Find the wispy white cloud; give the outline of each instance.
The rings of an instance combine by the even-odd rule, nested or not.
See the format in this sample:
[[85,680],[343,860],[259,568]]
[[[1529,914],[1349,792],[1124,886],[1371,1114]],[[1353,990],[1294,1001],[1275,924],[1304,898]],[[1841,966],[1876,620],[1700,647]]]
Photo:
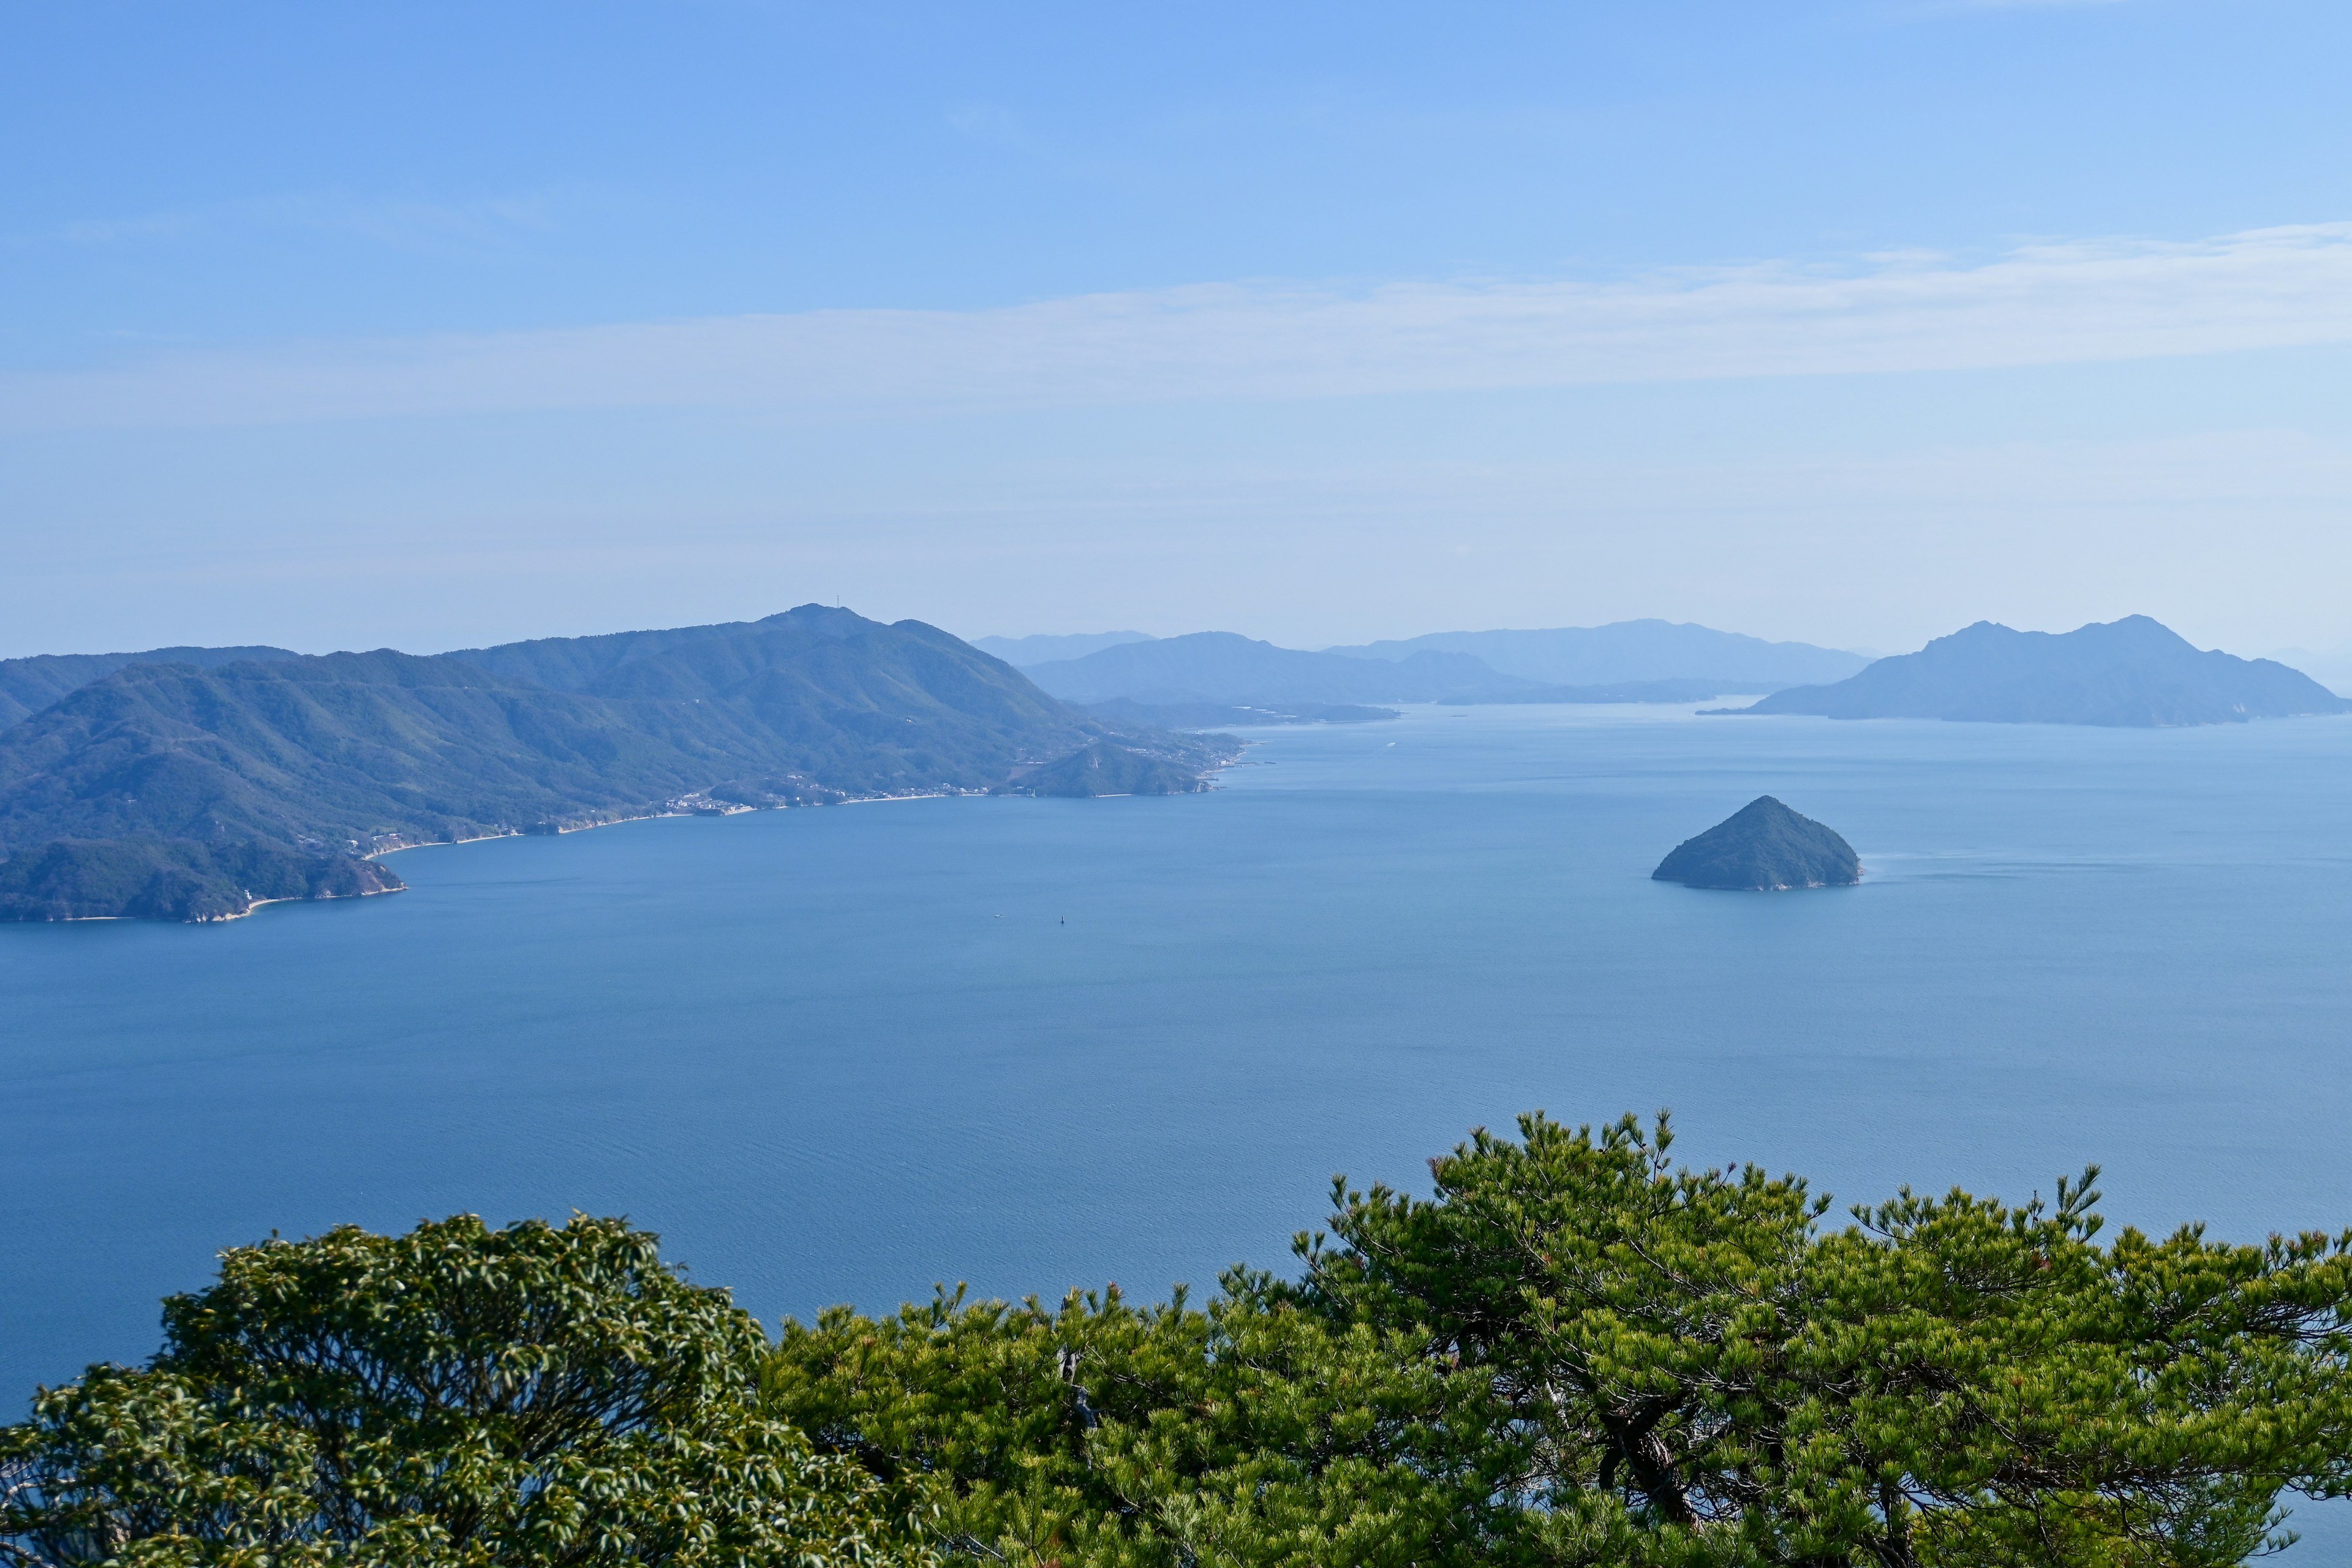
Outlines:
[[107,371],[0,374],[0,426],[205,425],[576,408],[725,406],[819,410],[1023,407],[1197,399],[1310,398],[1367,394],[1974,369],[2150,358],[2352,341],[2352,222],[2255,230],[2194,242],[2112,241],[2031,245],[1973,265],[1906,254],[1839,268],[1779,265],[1692,270],[1612,282],[1399,283],[1361,289],[1236,283],[1106,294],[972,311],[841,310],[282,347],[149,361]]

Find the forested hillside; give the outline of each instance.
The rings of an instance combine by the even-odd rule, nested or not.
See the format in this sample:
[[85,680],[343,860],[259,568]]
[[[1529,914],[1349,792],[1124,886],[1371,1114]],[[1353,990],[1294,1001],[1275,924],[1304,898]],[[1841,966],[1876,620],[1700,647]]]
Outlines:
[[174,647],[140,652],[86,655],[45,655],[0,660],[0,729],[5,729],[58,700],[74,690],[129,665],[171,663],[212,667],[228,663],[299,658],[289,650],[267,647]]
[[217,664],[127,662],[0,732],[0,852],[17,853],[60,840],[189,840],[210,845],[257,842],[308,853],[359,853],[512,832],[553,831],[651,813],[814,804],[860,796],[991,791],[1068,794],[1181,792],[1234,752],[1230,743],[1078,715],[1007,666],[921,623],[877,624],[843,610],[808,605],[757,623],[520,644],[432,658],[381,651]]
[[91,841],[55,840],[0,862],[0,921],[137,918],[202,922],[237,918],[262,902],[358,897],[400,890],[405,883],[386,866],[346,854],[299,852],[250,840],[218,843],[130,837]]

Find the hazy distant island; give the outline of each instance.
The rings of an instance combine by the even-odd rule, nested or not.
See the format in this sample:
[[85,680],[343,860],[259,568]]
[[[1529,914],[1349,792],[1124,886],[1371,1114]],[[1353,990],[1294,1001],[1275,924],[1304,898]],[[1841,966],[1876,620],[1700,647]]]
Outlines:
[[1090,705],[1123,700],[1153,707],[1205,706],[1292,710],[1297,705],[1373,706],[1401,701],[1473,700],[1527,696],[1546,689],[1543,683],[1502,674],[1471,655],[1423,651],[1397,662],[1288,648],[1227,632],[1204,632],[1167,638],[1119,643],[1077,658],[1031,665],[1024,672],[1043,689],[1073,704]]
[[1781,690],[1747,708],[1710,711],[1821,716],[1835,719],[1911,718],[1995,722],[2149,727],[2242,722],[2253,719],[2347,712],[2352,704],[2295,669],[2268,659],[2245,659],[2218,651],[2200,651],[2151,617],[2136,616],[2058,635],[2021,631],[1984,621],[1930,643],[1917,653],[1883,658],[1844,681]]
[[1770,795],[1758,798],[1722,823],[1685,842],[1670,852],[1653,873],[1653,879],[1706,889],[1773,891],[1854,885],[1863,872],[1857,855],[1843,837],[1822,823],[1799,814]]
[[1687,702],[1841,678],[1868,664],[1861,655],[1659,621],[1634,621],[1601,626],[1434,634],[1412,639],[1308,651],[1218,631],[1155,639],[1134,632],[981,640],[1020,666],[1043,689],[1095,711],[1127,703],[1172,727],[1189,727],[1185,712],[1223,728],[1254,721],[1247,717],[1204,717],[1217,709],[1283,714],[1276,722],[1343,722],[1368,715],[1340,712],[1406,702],[1449,704]]
[[1037,664],[1079,658],[1118,644],[1155,640],[1150,634],[1135,631],[1114,631],[1090,634],[1045,634],[1012,637],[982,636],[967,639],[973,647],[1018,668],[1025,668]]
[[1777,642],[1701,626],[1652,618],[1612,623],[1599,626],[1447,632],[1324,650],[1360,658],[1399,659],[1426,651],[1472,656],[1504,674],[1565,689],[1603,689],[1664,682],[1714,685],[1699,697],[1734,691],[1767,691],[1801,684],[1837,680],[1859,671],[1871,661],[1861,654],[1802,643]]
[[1191,792],[1239,752],[1239,742],[1073,710],[1010,667],[919,621],[881,625],[841,608],[808,605],[757,622],[518,643],[426,658],[385,650],[303,658],[277,649],[189,650],[0,662],[0,689],[46,700],[0,729],[0,919],[41,920],[129,915],[201,921],[241,913],[259,900],[396,890],[400,879],[359,859],[412,845],[569,829],[669,812],[718,812],[890,796],[954,794],[1163,795]]
[[[1665,683],[1706,697],[1732,691],[1765,691],[1843,679],[1871,662],[1864,656],[1802,642],[1776,642],[1678,621],[1612,621],[1607,626],[1557,626],[1538,630],[1447,632],[1321,649],[1326,656],[1403,664],[1418,654],[1443,654],[1473,663],[1417,667],[1445,678],[1449,692],[1492,686],[1581,693],[1538,700],[1690,701],[1648,690]],[[1025,670],[1069,665],[1125,643],[1170,641],[1181,647],[1093,663],[1082,674],[1097,686],[1144,677],[1196,689],[1202,679],[1222,685],[1243,674],[1258,698],[1290,704],[1310,700],[1281,677],[1314,669],[1347,683],[1395,684],[1396,675],[1345,675],[1306,657],[1306,648],[1283,648],[1223,632],[1193,632],[1186,637],[1151,637],[1144,632],[1082,632],[1048,637],[972,637],[971,646]],[[1268,650],[1249,671],[1224,662],[1239,650],[1234,643]],[[1266,692],[1265,676],[1283,683],[1277,697]],[[1404,687],[1429,687],[1408,676]],[[1052,689],[1061,674],[1039,683]],[[1622,690],[1633,696],[1591,696]]]

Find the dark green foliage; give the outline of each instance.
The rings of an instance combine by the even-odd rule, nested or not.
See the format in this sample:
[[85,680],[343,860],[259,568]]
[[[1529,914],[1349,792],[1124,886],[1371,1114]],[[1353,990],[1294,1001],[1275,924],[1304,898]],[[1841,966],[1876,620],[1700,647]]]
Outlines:
[[1237,1271],[1205,1311],[1073,1297],[1058,1311],[945,1301],[877,1321],[835,1310],[809,1329],[788,1324],[769,1383],[769,1405],[885,1481],[896,1510],[926,1509],[984,1560],[1029,1564],[1513,1563],[1581,1568],[2221,1568],[2264,1548],[2283,1490],[2332,1496],[2352,1480],[2352,1235],[2227,1247],[2186,1229],[2159,1243],[2131,1230],[2102,1247],[2086,1185],[2063,1183],[2055,1208],[1906,1194],[1824,1231],[1825,1204],[1792,1177],[1671,1167],[1664,1127],[1570,1131],[1531,1115],[1517,1143],[1483,1133],[1433,1165],[1433,1199],[1337,1186],[1330,1234],[1299,1240],[1306,1277],[1295,1287]]
[[1125,746],[1097,741],[1059,760],[1024,771],[1003,788],[1003,793],[1045,796],[1081,797],[1140,795],[1160,795],[1198,792],[1209,787],[1199,773],[1161,758],[1145,755]]
[[0,1435],[0,1565],[323,1564],[796,1563],[901,1556],[1051,1568],[2229,1568],[2281,1543],[2280,1500],[2352,1490],[2352,1233],[2220,1245],[2195,1228],[2100,1242],[2092,1173],[2027,1205],[1909,1193],[1828,1226],[1829,1203],[1792,1175],[1672,1165],[1665,1122],[1570,1130],[1538,1114],[1433,1161],[1430,1198],[1335,1184],[1328,1231],[1299,1237],[1297,1282],[1235,1268],[1208,1304],[1135,1308],[1114,1288],[1048,1307],[940,1300],[875,1320],[838,1308],[767,1344],[719,1292],[692,1289],[656,1262],[652,1239],[614,1220],[492,1231],[462,1218],[390,1240],[352,1231],[226,1254],[220,1285],[166,1304],[166,1349],[147,1370],[96,1367]]
[[865,1563],[896,1561],[868,1480],[852,1465],[814,1454],[801,1435],[758,1408],[763,1336],[719,1291],[691,1288],[658,1262],[654,1237],[617,1221],[577,1218],[561,1230],[533,1222],[494,1231],[464,1215],[391,1239],[345,1228],[301,1244],[275,1242],[225,1253],[219,1284],[165,1302],[165,1348],[146,1370],[93,1366],[80,1383],[41,1394],[31,1423],[0,1432],[0,1563],[21,1568],[108,1563],[135,1568],[368,1564],[374,1568],[539,1568],[542,1565]]
[[[386,651],[203,668],[140,663],[119,669],[0,734],[0,848],[64,837],[145,837],[360,850],[583,825],[693,805],[704,797],[753,805],[995,788],[1021,770],[1111,737],[1111,727],[1073,714],[1007,667],[919,622],[882,626],[845,611],[812,606],[750,625],[517,645],[455,657],[421,658]],[[1226,752],[1198,739],[1147,732],[1118,739],[1195,776]]]
[[68,693],[130,664],[175,663],[208,668],[228,663],[292,658],[298,656],[288,650],[266,647],[177,647],[140,652],[86,655],[47,655],[0,660],[0,729],[4,729],[52,704]]
[[2263,1547],[2280,1490],[2337,1493],[2352,1457],[2352,1233],[2230,1247],[2187,1227],[2160,1243],[2130,1229],[2102,1248],[2088,1182],[2061,1184],[2055,1208],[1905,1194],[1832,1233],[1817,1227],[1827,1201],[1759,1170],[1687,1172],[1668,1165],[1664,1124],[1651,1140],[1629,1118],[1596,1135],[1529,1116],[1518,1144],[1483,1133],[1433,1166],[1437,1196],[1424,1203],[1382,1190],[1340,1194],[1332,1247],[1310,1251],[1309,1292],[1339,1316],[1424,1333],[1426,1352],[1485,1368],[1531,1447],[1526,1479],[1547,1561],[1601,1563],[1962,1565],[2009,1568],[2233,1564]]
[[140,838],[90,841],[62,840],[29,848],[0,865],[0,921],[45,921],[98,918],[141,918],[200,921],[240,917],[260,901],[352,897],[402,889],[404,883],[385,866],[347,855],[314,855],[249,841],[223,844]]
[[2295,669],[2267,659],[2246,660],[2218,651],[2200,651],[2150,617],[2137,616],[2059,635],[2021,632],[1984,621],[1932,642],[1920,652],[1881,659],[1845,681],[1782,690],[1739,712],[1811,714],[1840,719],[1902,717],[1964,721],[2140,727],[2240,722],[2254,718],[2352,712],[2349,703]]
[[1474,1563],[1512,1530],[1513,1512],[1496,1498],[1516,1453],[1484,1376],[1426,1357],[1417,1339],[1337,1321],[1302,1307],[1271,1279],[1236,1270],[1204,1312],[1183,1302],[1138,1310],[1117,1292],[1070,1296],[1058,1310],[945,1300],[875,1321],[836,1309],[810,1329],[788,1321],[768,1380],[768,1406],[809,1432],[822,1447],[854,1456],[887,1485],[891,1511],[931,1518],[947,1544],[982,1561],[1151,1565],[1222,1562],[1329,1565]]
[[1694,888],[1737,890],[1773,890],[1852,885],[1860,879],[1861,867],[1854,851],[1840,835],[1768,795],[1759,797],[1726,821],[1675,847],[1653,873],[1653,879],[1679,882]]

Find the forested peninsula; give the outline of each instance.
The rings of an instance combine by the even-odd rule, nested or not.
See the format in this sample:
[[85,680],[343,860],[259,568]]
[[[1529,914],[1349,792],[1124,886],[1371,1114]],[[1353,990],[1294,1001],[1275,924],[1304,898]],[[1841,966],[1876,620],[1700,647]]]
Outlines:
[[623,1219],[488,1226],[464,1215],[388,1237],[352,1228],[227,1249],[214,1285],[164,1302],[163,1349],[144,1366],[98,1365],[35,1398],[28,1420],[0,1429],[0,1563],[540,1568],[829,1564],[1100,1568],[2230,1568],[2290,1542],[2279,1505],[2341,1494],[2352,1452],[2352,1233],[2227,1244],[2195,1227],[2103,1240],[2093,1171],[2030,1203],[1904,1192],[1839,1221],[1799,1177],[1674,1164],[1666,1122],[1572,1129],[1531,1113],[1510,1138],[1482,1132],[1431,1163],[1430,1196],[1334,1182],[1328,1217],[1297,1242],[1294,1278],[1235,1267],[1204,1301],[1133,1302],[1116,1287],[1014,1305],[949,1294],[876,1318],[839,1307],[770,1336],[722,1290],[693,1283]]
[[[96,656],[95,675],[0,729],[0,918],[220,918],[269,899],[395,890],[396,876],[340,869],[332,863],[403,847],[518,833],[551,833],[663,813],[714,812],[937,794],[1167,795],[1195,790],[1239,749],[1228,737],[1188,735],[1074,711],[999,661],[919,621],[881,625],[844,609],[809,605],[758,622],[513,644],[426,658],[386,650],[303,658],[265,648],[257,657],[199,661],[174,648],[142,656]],[[0,689],[32,694],[63,678],[56,660],[0,664]]]

